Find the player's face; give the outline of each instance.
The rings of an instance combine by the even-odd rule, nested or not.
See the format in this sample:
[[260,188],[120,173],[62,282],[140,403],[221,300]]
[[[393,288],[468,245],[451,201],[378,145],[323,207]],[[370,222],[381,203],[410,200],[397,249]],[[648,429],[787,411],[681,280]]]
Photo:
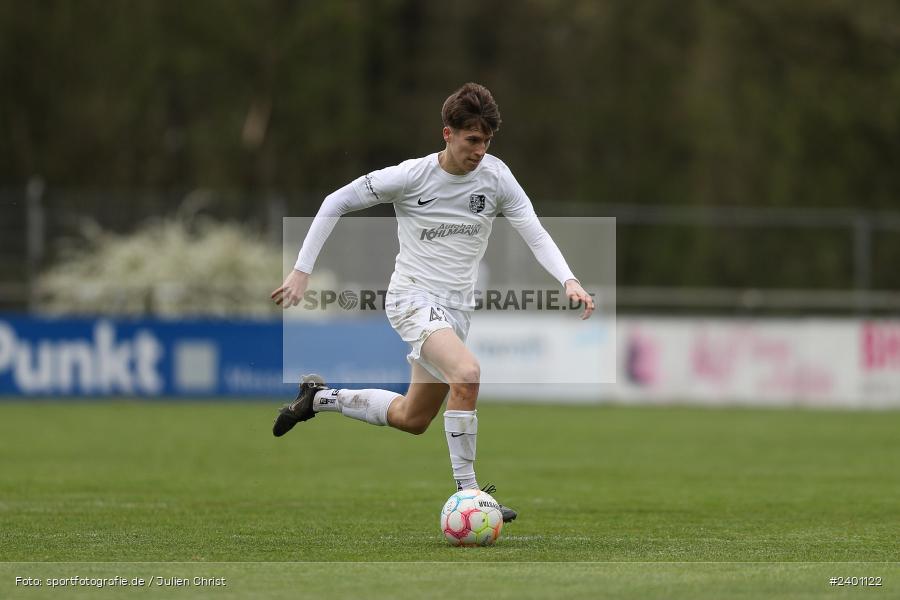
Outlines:
[[444,127],[443,133],[446,144],[446,149],[451,167],[458,172],[463,173],[471,172],[477,167],[489,148],[493,135],[477,129],[455,129],[448,127]]

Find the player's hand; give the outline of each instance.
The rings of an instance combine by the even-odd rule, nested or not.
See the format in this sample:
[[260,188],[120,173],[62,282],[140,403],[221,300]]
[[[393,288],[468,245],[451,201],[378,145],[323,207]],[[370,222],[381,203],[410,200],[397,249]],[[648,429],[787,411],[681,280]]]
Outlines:
[[585,310],[581,317],[582,320],[588,319],[594,310],[595,306],[593,299],[584,289],[578,281],[574,279],[570,279],[565,282],[565,292],[568,298],[573,301],[579,301],[585,305]]
[[298,304],[307,288],[309,279],[309,274],[294,269],[286,278],[281,286],[272,292],[271,297],[277,305],[281,306],[285,309]]

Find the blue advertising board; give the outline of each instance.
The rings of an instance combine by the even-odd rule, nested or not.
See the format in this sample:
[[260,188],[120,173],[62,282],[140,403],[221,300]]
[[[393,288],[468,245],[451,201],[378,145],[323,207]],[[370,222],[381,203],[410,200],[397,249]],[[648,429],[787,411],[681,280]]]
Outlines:
[[251,397],[292,396],[297,382],[301,373],[318,372],[337,385],[343,380],[351,387],[364,387],[367,375],[378,374],[370,380],[395,382],[376,385],[404,393],[409,369],[404,357],[408,349],[383,318],[345,322],[282,322],[278,320],[183,320],[83,318],[45,318],[25,316],[0,316],[0,396],[80,396]]

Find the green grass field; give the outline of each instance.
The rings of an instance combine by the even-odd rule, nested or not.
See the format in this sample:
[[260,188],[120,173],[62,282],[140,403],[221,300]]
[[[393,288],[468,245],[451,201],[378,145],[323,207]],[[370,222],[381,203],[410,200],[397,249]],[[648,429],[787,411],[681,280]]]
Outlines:
[[[325,414],[278,440],[269,433],[277,403],[0,403],[0,597],[97,597],[96,588],[29,588],[15,585],[15,577],[226,577],[228,587],[103,589],[102,597],[366,597],[453,598],[463,591],[484,593],[493,598],[595,597],[672,598],[842,598],[861,593],[900,598],[900,413],[666,408],[565,407],[483,404],[479,411],[478,480],[498,485],[497,498],[521,512],[493,548],[449,548],[438,528],[440,507],[453,490],[442,424],[417,437]],[[830,577],[882,577],[879,588],[829,586]]]

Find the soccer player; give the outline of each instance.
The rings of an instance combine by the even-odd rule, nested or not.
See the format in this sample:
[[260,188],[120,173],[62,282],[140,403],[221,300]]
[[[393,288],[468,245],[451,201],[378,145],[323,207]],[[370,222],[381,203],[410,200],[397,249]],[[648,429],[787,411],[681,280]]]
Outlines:
[[[449,394],[443,423],[457,490],[478,488],[474,467],[478,426],[476,407],[480,378],[479,361],[465,345],[474,303],[474,290],[479,262],[485,252],[493,220],[502,212],[528,245],[541,265],[564,287],[567,297],[584,304],[583,320],[589,317],[595,305],[569,268],[557,246],[540,223],[530,201],[506,165],[487,151],[501,121],[498,107],[488,88],[469,82],[449,96],[442,107],[444,150],[364,175],[327,196],[310,227],[292,272],[271,295],[276,303],[286,308],[300,303],[318,255],[340,216],[381,203],[393,203],[398,220],[399,251],[385,300],[386,313],[393,328],[410,346],[411,381],[405,396],[381,389],[329,389],[319,375],[304,375],[297,398],[280,410],[273,427],[274,436],[283,436],[298,422],[309,420],[321,412],[335,412],[379,426],[388,426],[417,435],[425,432]],[[510,522],[518,513],[502,505],[503,521]]]

